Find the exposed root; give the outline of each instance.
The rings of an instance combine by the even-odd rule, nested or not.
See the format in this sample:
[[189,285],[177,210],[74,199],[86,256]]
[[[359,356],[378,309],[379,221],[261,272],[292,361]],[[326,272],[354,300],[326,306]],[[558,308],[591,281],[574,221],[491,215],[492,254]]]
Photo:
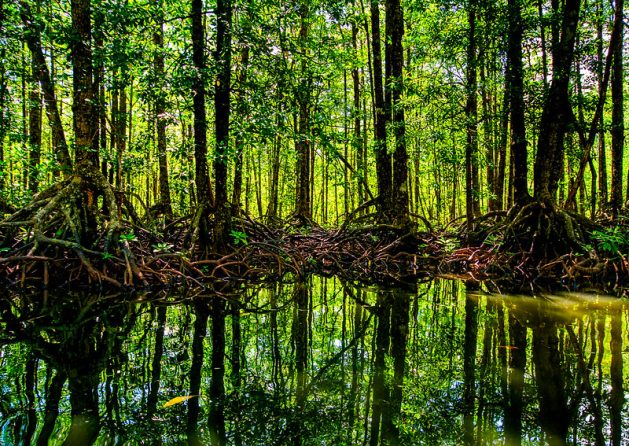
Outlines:
[[[205,287],[228,281],[256,281],[275,280],[287,274],[300,278],[311,273],[339,276],[342,280],[399,285],[438,275],[488,282],[502,290],[548,288],[563,286],[573,288],[579,283],[598,284],[607,289],[626,286],[629,268],[627,253],[611,260],[598,252],[590,239],[591,232],[598,225],[577,215],[539,203],[530,203],[510,211],[489,214],[475,221],[475,233],[419,232],[415,229],[403,230],[392,225],[372,224],[362,227],[354,226],[364,215],[338,229],[325,229],[312,224],[297,227],[289,225],[269,226],[244,216],[233,218],[232,237],[225,255],[199,250],[200,239],[211,240],[214,229],[212,215],[204,209],[197,209],[195,214],[172,222],[159,234],[149,228],[143,228],[128,211],[129,222],[118,213],[119,198],[110,187],[102,190],[104,206],[112,215],[102,216],[98,236],[88,245],[82,240],[81,211],[77,205],[84,187],[83,178],[73,177],[35,196],[32,203],[0,223],[0,238],[3,242],[0,258],[0,281],[11,286],[44,286],[77,285],[112,287],[184,286]],[[473,246],[460,248],[462,241],[477,240]]]
[[[624,257],[615,260],[598,251],[592,236],[594,230],[601,229],[600,225],[578,214],[535,201],[511,209],[507,214],[496,214],[484,217],[476,223],[476,233],[460,235],[462,239],[475,241],[474,247],[456,250],[440,267],[442,271],[468,274],[472,280],[486,280],[495,282],[501,290],[530,290],[556,288],[577,288],[581,286],[593,286],[612,292],[619,290],[626,286],[629,273]],[[617,270],[624,270],[624,274],[618,274]]]

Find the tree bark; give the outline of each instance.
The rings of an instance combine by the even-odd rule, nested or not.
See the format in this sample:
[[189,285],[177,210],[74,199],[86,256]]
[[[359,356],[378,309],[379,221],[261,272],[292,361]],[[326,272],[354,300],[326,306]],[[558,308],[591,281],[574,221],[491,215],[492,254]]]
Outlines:
[[508,0],[508,14],[509,32],[507,54],[507,72],[506,87],[509,92],[509,104],[511,128],[511,138],[510,146],[513,159],[513,173],[514,199],[516,204],[521,204],[529,198],[528,185],[527,179],[528,175],[527,146],[525,126],[522,45],[523,27],[521,15],[521,0]]
[[[353,126],[353,134],[352,143],[356,156],[356,182],[357,200],[359,205],[365,201],[366,193],[364,189],[363,181],[365,178],[365,158],[363,148],[361,132],[360,99],[360,75],[358,67],[354,67],[351,71],[353,88],[353,103],[352,114],[354,119]],[[354,55],[358,56],[358,45],[357,43],[358,27],[356,23],[352,21],[352,47]]]
[[24,37],[33,57],[33,63],[36,68],[36,77],[41,85],[45,102],[46,113],[51,129],[51,134],[54,155],[62,171],[67,175],[71,172],[72,164],[60,115],[57,99],[55,94],[54,87],[48,67],[45,60],[42,47],[40,25],[35,21],[31,12],[29,4],[22,0],[20,3],[20,14],[26,30]]
[[41,156],[42,126],[42,106],[40,85],[36,78],[37,66],[36,59],[32,55],[32,63],[31,90],[29,96],[29,159],[28,180],[29,190],[34,194],[38,192],[39,178],[39,167]]
[[300,5],[300,28],[298,42],[298,46],[302,54],[300,65],[301,74],[296,96],[299,110],[297,136],[297,140],[295,144],[297,155],[296,177],[297,181],[295,212],[296,218],[310,220],[312,216],[311,199],[311,158],[310,123],[311,78],[307,61],[309,26],[310,13],[308,3],[304,1]]
[[153,42],[155,46],[155,56],[154,60],[155,74],[158,84],[158,89],[155,104],[156,127],[157,133],[157,144],[159,171],[159,179],[160,201],[162,211],[167,222],[171,221],[173,217],[170,193],[170,186],[168,174],[168,165],[167,148],[166,129],[167,125],[166,114],[166,103],[165,99],[166,93],[164,86],[164,67],[165,63],[164,58],[164,23],[163,4],[162,0],[155,0],[155,5],[157,16],[157,21],[155,31],[153,35]]
[[206,60],[205,55],[205,32],[203,22],[203,0],[192,0],[192,26],[191,30],[192,42],[193,62],[195,69],[195,75],[193,79],[192,89],[193,95],[194,133],[195,182],[197,198],[197,204],[200,213],[199,220],[199,242],[201,251],[204,252],[208,250],[210,240],[207,225],[207,220],[212,203],[212,195],[207,162],[207,122],[205,106],[205,98],[206,94],[205,83]]
[[560,179],[563,173],[564,151],[564,142],[567,126],[570,121],[571,113],[568,94],[571,66],[573,61],[575,41],[580,9],[580,0],[566,0],[564,7],[560,38],[557,48],[553,53],[553,71],[550,89],[545,101],[541,119],[537,153],[534,168],[534,196],[537,200],[554,202]]
[[[601,114],[598,126],[598,178],[599,200],[599,209],[603,209],[608,200],[608,183],[605,138],[604,116]],[[596,4],[597,54],[597,74],[599,91],[601,91],[601,85],[603,81],[603,68],[605,63],[603,57],[603,28],[604,16],[603,12],[604,6],[604,0],[599,0]]]
[[467,137],[465,149],[466,183],[466,214],[468,229],[472,228],[474,219],[480,214],[480,208],[478,198],[478,176],[477,153],[478,149],[477,134],[477,123],[478,119],[477,100],[477,55],[476,32],[476,14],[477,4],[476,0],[470,0],[468,7],[468,29],[466,83],[467,96],[465,109],[466,119],[466,133]]
[[217,72],[214,101],[215,109],[215,130],[216,146],[213,164],[215,177],[215,214],[217,222],[215,236],[216,247],[221,247],[225,244],[229,223],[227,217],[230,213],[227,207],[227,172],[229,157],[230,101],[231,77],[231,34],[232,12],[231,0],[217,0],[216,12],[217,18],[217,45],[214,57],[217,65]]
[[[243,157],[245,141],[241,131],[236,137],[235,141],[236,151],[232,200],[232,204],[234,208],[234,213],[239,212],[242,192]],[[241,70],[238,79],[240,94],[239,92],[237,102],[239,109],[239,118],[245,120],[248,107],[247,106],[247,98],[243,95],[242,91],[245,87],[247,81],[247,77],[249,61],[249,48],[246,43],[242,50],[241,55]]]
[[[72,22],[74,34],[70,45],[73,73],[73,126],[75,138],[75,172],[83,178],[90,178],[97,171],[98,161],[98,153],[94,153],[92,143],[97,130],[97,123],[93,115],[94,110],[95,96],[93,90],[92,76],[93,72],[92,64],[91,35],[91,9],[90,0],[72,0],[71,5]],[[97,192],[94,186],[85,182],[82,188],[82,197],[79,208],[81,213],[82,229],[81,234],[83,245],[89,244],[96,238],[97,224],[96,218],[97,210]]]
[[407,164],[408,160],[405,137],[405,117],[401,99],[403,88],[403,77],[404,55],[402,43],[404,28],[403,14],[399,0],[387,0],[385,5],[386,23],[386,50],[388,63],[386,88],[391,96],[390,109],[395,138],[395,148],[393,156],[392,212],[394,221],[397,225],[404,226],[409,223],[409,207],[408,174]]
[[391,199],[393,183],[392,176],[392,161],[390,156],[387,151],[386,132],[387,119],[389,115],[386,110],[383,85],[382,64],[382,57],[380,27],[379,0],[371,0],[371,23],[373,62],[373,76],[375,117],[374,128],[374,145],[378,191],[378,195],[379,213],[381,220],[386,221],[390,220],[391,206]]
[[[4,44],[0,50],[0,211],[5,207],[4,194],[5,183],[4,180],[4,143],[5,137],[8,127],[7,117],[5,113],[7,94],[7,86],[8,80],[6,75],[5,66],[6,48]],[[4,0],[0,0],[0,37],[5,38],[5,25],[4,25],[6,18],[4,7]]]
[[[613,214],[617,214],[623,204],[623,163],[624,141],[624,116],[623,109],[624,105],[623,88],[624,81],[623,64],[623,52],[624,30],[623,19],[624,9],[624,0],[615,0],[615,11],[614,30],[616,37],[612,50],[613,64],[612,62],[611,85],[612,113],[611,138],[611,157],[612,161],[611,184],[611,202]],[[628,195],[629,193],[629,182],[628,184]]]
[[91,33],[91,9],[90,0],[72,0],[72,21],[74,34],[70,44],[73,72],[73,125],[75,137],[75,152],[76,164],[81,166],[89,164],[94,165],[94,160],[98,158],[98,154],[94,154],[92,150],[92,140],[97,130],[96,122],[93,118],[93,107],[95,96],[93,92],[92,79],[93,70],[92,66]]

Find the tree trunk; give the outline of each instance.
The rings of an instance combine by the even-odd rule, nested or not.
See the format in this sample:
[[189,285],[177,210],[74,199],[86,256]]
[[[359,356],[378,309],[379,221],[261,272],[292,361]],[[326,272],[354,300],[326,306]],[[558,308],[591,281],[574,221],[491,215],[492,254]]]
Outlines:
[[[598,124],[599,128],[598,155],[598,178],[599,200],[599,209],[603,209],[608,200],[608,184],[605,139],[605,134],[604,117],[602,113]],[[604,65],[603,52],[603,28],[604,16],[603,11],[605,2],[601,0],[596,2],[597,56],[597,74],[599,91],[601,91],[601,85],[603,81],[603,69]]]
[[386,131],[387,119],[389,115],[386,110],[383,85],[381,40],[380,31],[379,0],[371,0],[372,49],[373,55],[373,76],[375,117],[374,128],[374,145],[378,191],[379,214],[382,221],[390,221],[392,186],[392,161],[390,156],[387,152]]
[[[358,206],[365,201],[366,193],[363,184],[365,177],[365,169],[364,154],[361,133],[360,98],[360,74],[357,66],[352,69],[353,99],[353,105],[352,112],[354,120],[353,125],[353,133],[352,144],[356,157],[356,185]],[[358,26],[352,21],[352,48],[355,56],[359,55],[357,42]]]
[[[71,4],[71,10],[73,30],[76,34],[71,43],[71,54],[73,73],[73,124],[75,139],[75,171],[83,178],[90,178],[98,165],[98,154],[93,152],[92,148],[93,138],[97,131],[97,124],[93,114],[95,96],[93,91],[92,76],[91,21],[91,9],[90,0],[73,0]],[[82,244],[90,244],[96,237],[97,225],[96,216],[97,192],[91,184],[84,183],[82,189],[83,196],[79,208],[81,213],[82,229]]]
[[207,221],[212,203],[210,179],[208,174],[207,155],[207,122],[205,106],[206,91],[204,82],[206,69],[205,52],[205,33],[203,21],[203,0],[192,0],[192,27],[191,32],[192,40],[193,62],[196,70],[192,85],[194,122],[194,142],[195,178],[198,212],[199,247],[204,254],[208,249],[210,243]]
[[560,179],[563,171],[564,145],[565,134],[571,115],[568,93],[571,68],[574,54],[575,41],[580,9],[580,0],[566,0],[564,10],[560,38],[557,49],[553,55],[553,71],[550,89],[545,101],[541,119],[537,153],[534,168],[534,195],[537,200],[554,202]]
[[[238,212],[240,208],[242,189],[243,156],[245,141],[241,130],[235,138],[236,153],[232,199],[232,204],[234,209],[234,213]],[[247,104],[247,98],[243,95],[242,91],[245,87],[247,81],[247,77],[249,61],[249,48],[246,44],[241,53],[241,70],[238,77],[239,91],[237,102],[239,109],[239,118],[244,120],[248,109]]]
[[467,138],[465,151],[466,181],[466,213],[468,229],[472,228],[474,219],[480,214],[478,198],[477,179],[478,174],[477,155],[478,146],[477,137],[477,75],[476,71],[477,67],[476,32],[476,12],[477,4],[475,0],[470,0],[468,7],[468,41],[467,52],[466,85],[467,95],[465,112],[466,116],[466,132]]
[[513,158],[513,174],[514,198],[515,204],[521,204],[529,198],[527,176],[528,178],[527,145],[525,127],[522,46],[523,27],[521,15],[521,0],[508,0],[508,12],[509,32],[507,54],[507,72],[506,87],[509,92],[509,104],[511,127],[511,140],[510,145]]
[[92,76],[93,72],[92,63],[91,36],[91,9],[90,0],[72,0],[72,17],[73,29],[76,34],[70,44],[73,72],[73,126],[75,137],[75,156],[77,165],[93,164],[94,158],[92,151],[92,139],[96,131],[96,123],[93,117],[93,111],[94,97],[92,85]]
[[387,66],[387,77],[386,88],[389,92],[391,97],[390,109],[395,138],[395,148],[393,156],[393,173],[392,204],[393,221],[400,226],[406,226],[409,222],[409,205],[407,155],[405,136],[405,118],[401,98],[403,87],[403,75],[404,57],[402,42],[404,31],[404,24],[400,0],[386,0],[386,40]]
[[623,83],[624,85],[623,66],[623,49],[624,25],[623,27],[624,0],[615,0],[615,17],[614,30],[617,34],[612,51],[613,60],[611,78],[612,119],[611,132],[611,156],[612,160],[611,191],[611,202],[613,214],[617,214],[623,204],[623,162],[624,142]]
[[[115,118],[116,156],[116,162],[117,166],[116,173],[116,187],[122,191],[124,183],[123,174],[123,155],[126,150],[127,136],[127,93],[125,84],[123,84],[119,90],[118,99],[118,106]],[[125,69],[121,69],[121,77],[126,81]]]
[[155,73],[158,84],[158,88],[155,107],[159,172],[160,203],[166,222],[171,221],[173,217],[170,193],[170,185],[168,175],[168,164],[167,149],[166,128],[167,126],[165,100],[166,92],[164,86],[164,30],[163,5],[162,0],[155,0],[155,6],[157,13],[157,22],[153,38],[153,42],[155,45],[155,56],[154,61]]
[[61,121],[59,108],[49,70],[44,55],[41,42],[41,25],[35,21],[31,12],[29,4],[24,1],[20,1],[20,10],[21,18],[26,30],[24,37],[29,48],[32,54],[36,76],[42,88],[46,109],[46,113],[51,129],[51,134],[54,155],[62,170],[66,175],[70,173],[72,167],[72,163],[66,141],[64,129]]
[[215,129],[216,147],[213,165],[214,169],[216,194],[215,207],[215,246],[219,252],[223,250],[227,241],[230,211],[227,207],[228,203],[227,194],[227,176],[229,157],[230,99],[231,79],[231,37],[232,7],[231,0],[218,0],[216,9],[217,21],[217,45],[215,55],[215,61],[217,65],[217,75],[215,89]]
[[506,80],[505,81],[503,96],[503,101],[500,120],[500,136],[498,144],[498,167],[494,177],[495,181],[494,191],[495,195],[494,202],[494,208],[491,210],[500,210],[504,208],[504,195],[506,170],[507,150],[509,127],[510,105],[510,89]]
[[31,90],[29,96],[29,159],[28,180],[29,190],[34,194],[38,192],[39,176],[39,167],[41,156],[42,126],[42,103],[40,86],[36,76],[37,70],[37,64],[35,59],[32,55],[32,67]]
[[[4,44],[0,50],[0,210],[4,209],[5,205],[4,196],[5,191],[4,172],[4,141],[8,128],[7,116],[5,114],[5,110],[7,98],[7,85],[8,81],[5,68],[6,48]],[[4,24],[6,19],[4,8],[4,0],[0,0],[0,38],[5,38],[5,28]]]
[[296,175],[297,181],[295,212],[297,218],[305,220],[310,220],[312,216],[311,201],[311,158],[310,123],[311,78],[307,61],[309,25],[309,5],[304,1],[300,5],[300,21],[299,42],[298,46],[301,52],[301,74],[296,96],[299,110],[296,147],[297,157]]

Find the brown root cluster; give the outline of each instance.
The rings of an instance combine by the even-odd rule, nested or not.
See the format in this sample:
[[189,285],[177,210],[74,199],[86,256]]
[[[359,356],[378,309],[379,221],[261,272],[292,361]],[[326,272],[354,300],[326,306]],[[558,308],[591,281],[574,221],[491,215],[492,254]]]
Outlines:
[[[444,261],[446,270],[459,273],[462,277],[472,280],[490,282],[497,290],[516,291],[532,291],[565,288],[572,290],[591,288],[617,294],[622,293],[626,294],[629,283],[629,265],[626,254],[611,255],[603,251],[591,235],[609,225],[617,225],[624,220],[618,219],[595,222],[575,213],[557,208],[549,204],[533,201],[524,205],[514,207],[507,213],[494,213],[478,220],[473,232],[469,233],[462,229],[461,238],[472,242],[472,247],[458,249]],[[629,234],[629,226],[624,230]]]
[[[626,256],[604,257],[589,238],[592,230],[601,226],[577,215],[535,201],[506,212],[494,212],[476,220],[472,231],[462,224],[458,232],[431,229],[423,233],[412,227],[403,229],[388,224],[345,225],[337,229],[322,228],[311,222],[307,224],[267,225],[244,216],[233,218],[225,255],[201,253],[197,249],[199,212],[166,224],[147,213],[142,221],[123,194],[105,193],[102,200],[110,215],[100,217],[98,235],[90,245],[83,243],[77,223],[80,219],[79,195],[84,188],[80,178],[71,178],[36,196],[33,202],[0,223],[0,284],[10,287],[33,288],[54,287],[125,288],[176,287],[183,286],[204,288],[227,282],[257,282],[281,279],[286,273],[298,278],[311,273],[339,277],[343,280],[392,285],[404,284],[434,277],[454,277],[476,282],[487,282],[502,291],[595,287],[616,292],[627,286],[629,267]],[[216,231],[210,218],[207,237],[211,239]]]
[[[198,237],[197,213],[159,228],[153,223],[139,221],[136,212],[127,213],[128,218],[117,220],[114,233],[109,220],[101,224],[103,234],[90,246],[82,246],[75,223],[78,210],[73,208],[81,184],[68,182],[36,197],[32,204],[0,223],[0,240],[4,240],[0,254],[0,281],[10,287],[128,287],[139,288],[173,286],[209,286],[218,281],[254,281],[275,280],[288,273],[298,276],[314,273],[373,283],[400,283],[433,274],[443,251],[439,238],[427,233],[421,235],[384,225],[361,228],[324,229],[315,225],[301,228],[276,226],[272,227],[245,217],[234,219],[227,255],[200,255],[196,248]],[[116,205],[119,209],[130,208],[118,196]],[[208,226],[210,233],[214,230],[211,221]]]

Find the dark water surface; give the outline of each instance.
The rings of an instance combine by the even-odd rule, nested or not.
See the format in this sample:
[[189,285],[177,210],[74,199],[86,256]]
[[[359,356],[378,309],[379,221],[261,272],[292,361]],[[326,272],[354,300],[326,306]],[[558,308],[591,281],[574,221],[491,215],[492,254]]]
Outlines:
[[410,290],[367,289],[316,276],[302,283],[287,283],[184,297],[156,295],[121,296],[74,295],[0,298],[0,444],[147,445],[168,444],[303,445],[450,444],[558,444],[629,445],[629,302],[603,296],[568,294],[540,298],[486,295],[453,281],[434,281]]

